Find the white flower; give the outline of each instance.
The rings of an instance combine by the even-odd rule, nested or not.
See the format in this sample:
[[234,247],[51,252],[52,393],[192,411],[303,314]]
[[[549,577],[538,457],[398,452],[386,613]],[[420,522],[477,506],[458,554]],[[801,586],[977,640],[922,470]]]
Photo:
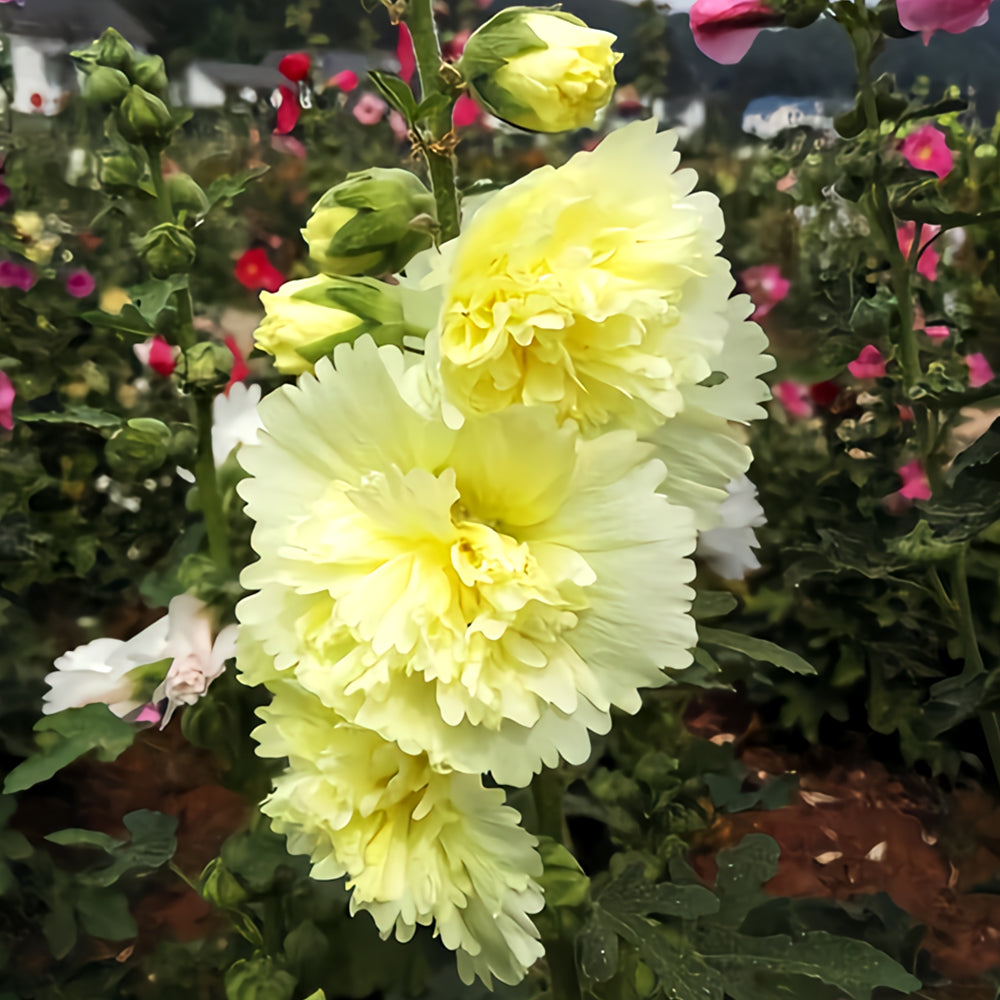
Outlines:
[[733,580],[742,579],[748,571],[759,568],[760,564],[752,549],[757,547],[758,543],[753,529],[766,523],[763,509],[757,499],[757,488],[747,476],[743,475],[727,484],[728,497],[720,506],[721,526],[700,533],[696,555],[706,561],[712,570],[724,579]]
[[221,466],[235,448],[241,445],[254,443],[262,425],[257,409],[261,398],[261,387],[257,385],[248,386],[241,382],[236,382],[230,388],[228,394],[219,394],[213,401],[213,420],[212,433],[213,455],[216,466]]
[[110,638],[101,638],[75,648],[55,660],[55,670],[45,677],[50,689],[43,696],[43,714],[51,714],[69,708],[100,702],[107,704],[113,713],[124,718],[148,702],[169,699],[161,727],[166,725],[178,704],[192,704],[224,669],[224,661],[235,654],[236,625],[226,626],[212,642],[213,620],[205,604],[193,595],[181,594],[171,600],[167,614],[127,641]]

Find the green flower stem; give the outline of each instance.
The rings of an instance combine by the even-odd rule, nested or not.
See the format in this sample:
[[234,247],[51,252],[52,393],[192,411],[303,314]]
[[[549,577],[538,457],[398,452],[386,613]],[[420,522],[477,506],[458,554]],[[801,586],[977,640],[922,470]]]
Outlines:
[[[914,241],[914,251],[912,263],[901,251],[896,235],[896,227],[882,173],[881,153],[876,153],[871,188],[872,211],[871,219],[880,233],[890,264],[892,286],[897,302],[899,323],[896,341],[899,348],[905,390],[908,398],[913,399],[913,391],[919,384],[921,370],[912,303],[912,267],[915,263],[918,237]],[[874,36],[868,27],[856,27],[848,32],[855,52],[859,89],[868,131],[877,139],[880,134],[880,125],[875,92],[871,77],[871,64],[874,52]],[[915,405],[914,413],[921,456],[927,460],[932,443],[926,410],[922,405]],[[860,18],[865,21],[869,15],[863,0],[856,0]]]
[[[986,671],[976,634],[968,585],[967,564],[968,545],[964,545],[956,557],[952,574],[952,589],[958,614],[957,624],[965,662],[959,678],[972,679]],[[979,716],[997,779],[1000,783],[1000,714],[990,711],[982,711]]]
[[[567,780],[559,769],[546,769],[532,781],[532,790],[538,821],[538,832],[566,845],[568,838],[562,804]],[[576,963],[574,941],[566,932],[560,921],[560,933],[555,936],[543,936],[543,941],[550,981],[548,990],[553,1000],[580,1000],[581,996]],[[552,915],[556,920],[560,919],[560,912],[556,908]]]
[[[459,213],[456,183],[456,159],[446,143],[441,142],[452,132],[451,118],[454,100],[450,100],[429,118],[430,142],[424,141],[424,151],[436,204],[441,242],[452,239],[459,234]],[[451,95],[441,76],[442,57],[433,14],[433,0],[411,0],[408,10],[407,20],[413,39],[421,90],[421,101],[437,94]]]
[[[210,554],[217,567],[228,575],[231,571],[231,561],[228,524],[223,507],[215,465],[212,441],[212,400],[210,396],[200,392],[194,396],[195,425],[197,430],[197,453],[194,471]],[[178,318],[174,333],[177,344],[183,351],[193,347],[197,341],[193,320],[193,304],[189,288],[185,287],[174,292],[174,300]],[[161,222],[176,222],[174,210],[162,173],[160,145],[151,145],[146,147],[154,189],[156,193],[157,214]]]

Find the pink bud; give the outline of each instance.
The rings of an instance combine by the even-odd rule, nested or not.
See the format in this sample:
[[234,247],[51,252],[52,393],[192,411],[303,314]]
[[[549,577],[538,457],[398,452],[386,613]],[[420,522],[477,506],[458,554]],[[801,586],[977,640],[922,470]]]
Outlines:
[[879,378],[886,374],[885,358],[876,346],[869,344],[862,348],[857,358],[846,366],[850,372],[855,378]]
[[930,485],[922,464],[918,459],[898,468],[897,472],[904,484],[898,492],[900,496],[913,500],[927,500],[931,498],[932,494]]
[[965,355],[964,360],[969,369],[969,387],[974,388],[979,388],[993,381],[994,373],[986,357],[980,352]]

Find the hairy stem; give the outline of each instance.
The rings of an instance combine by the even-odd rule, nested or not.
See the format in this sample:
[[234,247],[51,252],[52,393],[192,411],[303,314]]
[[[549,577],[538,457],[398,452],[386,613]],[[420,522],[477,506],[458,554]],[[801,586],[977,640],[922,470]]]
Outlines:
[[[441,142],[452,132],[451,118],[454,101],[450,99],[436,112],[428,117],[429,136],[425,136],[423,145],[436,204],[441,242],[452,239],[459,234],[459,213],[456,183],[456,159],[447,142]],[[411,0],[407,20],[412,35],[421,88],[421,101],[437,94],[450,94],[441,77],[442,56],[433,15],[433,0]]]

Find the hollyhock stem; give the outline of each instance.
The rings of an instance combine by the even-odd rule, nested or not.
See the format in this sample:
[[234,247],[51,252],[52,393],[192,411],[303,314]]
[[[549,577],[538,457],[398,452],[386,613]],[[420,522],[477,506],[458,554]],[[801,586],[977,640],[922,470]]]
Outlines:
[[[203,392],[194,394],[195,425],[197,432],[197,451],[194,471],[210,555],[218,568],[228,575],[231,570],[228,524],[223,507],[215,465],[212,437],[213,416],[211,396]],[[176,342],[182,351],[193,347],[197,340],[194,328],[193,303],[189,288],[185,287],[175,290],[174,297],[178,320],[174,332]],[[162,222],[176,222],[172,203],[162,174],[161,150],[158,145],[146,146],[156,198],[158,216]]]
[[[444,141],[452,131],[451,117],[454,101],[450,100],[439,110],[429,117],[430,141],[423,145],[436,204],[441,242],[457,237],[459,231],[459,211],[455,176],[456,162],[454,154]],[[442,85],[440,71],[443,62],[433,14],[433,0],[413,0],[408,9],[407,23],[412,35],[421,88],[421,101],[437,93],[449,93]]]

